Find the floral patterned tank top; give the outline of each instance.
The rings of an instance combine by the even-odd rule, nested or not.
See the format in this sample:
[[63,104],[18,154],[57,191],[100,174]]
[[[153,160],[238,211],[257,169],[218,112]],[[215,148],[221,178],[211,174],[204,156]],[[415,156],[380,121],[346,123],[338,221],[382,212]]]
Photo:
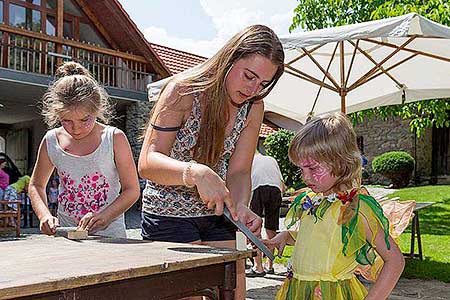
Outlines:
[[[148,179],[146,186],[143,192],[143,211],[147,213],[164,216],[183,217],[194,217],[214,215],[214,210],[209,210],[201,200],[196,189],[183,186],[167,185],[160,185]],[[176,138],[171,150],[170,157],[185,162],[192,160],[194,147],[197,141],[201,122],[201,109],[200,105],[199,94],[195,94],[191,114],[183,126],[177,133]],[[213,170],[225,181],[228,168],[229,161],[234,151],[236,144],[243,129],[249,111],[251,107],[249,103],[245,103],[238,111],[233,128],[229,136],[225,138],[223,152],[219,161]]]
[[[60,181],[58,199],[58,210],[57,214],[61,226],[77,226],[79,221],[86,213],[91,212],[93,213],[101,211],[116,200],[120,192],[121,187],[118,173],[114,159],[114,147],[113,149],[115,127],[105,126],[102,133],[100,144],[94,152],[83,156],[74,155],[63,150],[59,144],[56,134],[56,129],[49,130],[45,136],[48,155],[50,160],[57,170]],[[126,237],[124,215],[122,214],[116,219],[105,229],[95,234],[112,237]]]

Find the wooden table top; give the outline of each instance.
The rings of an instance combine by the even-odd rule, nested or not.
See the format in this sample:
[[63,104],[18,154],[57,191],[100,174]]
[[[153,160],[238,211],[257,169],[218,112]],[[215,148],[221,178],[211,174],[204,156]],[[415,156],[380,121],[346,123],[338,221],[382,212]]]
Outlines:
[[24,238],[4,241],[0,241],[0,299],[9,299],[13,297],[33,295],[37,294],[126,279],[222,263],[252,257],[252,251],[240,251],[229,249],[221,249],[198,245],[160,242],[153,242],[138,240],[91,237],[87,240],[75,241],[64,238],[41,235],[34,235]]

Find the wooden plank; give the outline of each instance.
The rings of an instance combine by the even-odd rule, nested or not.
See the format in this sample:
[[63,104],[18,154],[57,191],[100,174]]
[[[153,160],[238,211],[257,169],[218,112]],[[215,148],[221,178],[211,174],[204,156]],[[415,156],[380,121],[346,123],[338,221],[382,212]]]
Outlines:
[[57,227],[55,236],[59,236],[67,238],[71,240],[84,240],[88,238],[88,232],[85,230],[80,229],[76,227]]
[[2,242],[2,255],[0,259],[0,264],[5,272],[0,273],[0,299],[9,299],[16,297],[33,295],[128,279],[159,274],[204,266],[229,262],[251,257],[253,251],[238,251],[231,249],[220,249],[197,245],[108,238],[92,237],[82,241],[74,241],[59,237],[36,235],[28,238]]

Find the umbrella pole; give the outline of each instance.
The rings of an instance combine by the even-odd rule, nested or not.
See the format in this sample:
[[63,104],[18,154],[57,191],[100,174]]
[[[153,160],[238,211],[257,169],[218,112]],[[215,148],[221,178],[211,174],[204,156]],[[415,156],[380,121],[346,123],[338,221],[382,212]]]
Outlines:
[[347,93],[346,90],[342,89],[341,89],[340,93],[341,99],[341,112],[344,114],[346,114],[346,97]]

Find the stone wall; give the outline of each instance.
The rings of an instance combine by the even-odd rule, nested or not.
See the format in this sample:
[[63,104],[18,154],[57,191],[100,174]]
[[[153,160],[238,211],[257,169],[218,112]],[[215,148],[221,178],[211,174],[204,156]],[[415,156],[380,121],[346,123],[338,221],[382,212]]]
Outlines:
[[358,137],[362,135],[363,141],[363,147],[364,153],[368,160],[367,169],[370,175],[368,183],[389,185],[389,180],[385,177],[379,174],[374,174],[371,167],[371,163],[375,157],[389,151],[405,151],[415,157],[416,161],[417,174],[419,178],[428,179],[431,174],[431,168],[432,142],[431,144],[432,133],[431,129],[427,130],[420,138],[415,138],[415,134],[410,131],[409,120],[403,120],[398,117],[392,117],[385,121],[379,118],[375,118],[371,120],[366,120],[362,123],[355,126],[355,130]]
[[142,145],[142,141],[140,137],[142,136],[144,127],[148,121],[150,111],[153,106],[153,102],[149,102],[135,102],[129,105],[126,110],[126,117],[125,132],[130,143],[136,165],[138,161],[139,156]]

